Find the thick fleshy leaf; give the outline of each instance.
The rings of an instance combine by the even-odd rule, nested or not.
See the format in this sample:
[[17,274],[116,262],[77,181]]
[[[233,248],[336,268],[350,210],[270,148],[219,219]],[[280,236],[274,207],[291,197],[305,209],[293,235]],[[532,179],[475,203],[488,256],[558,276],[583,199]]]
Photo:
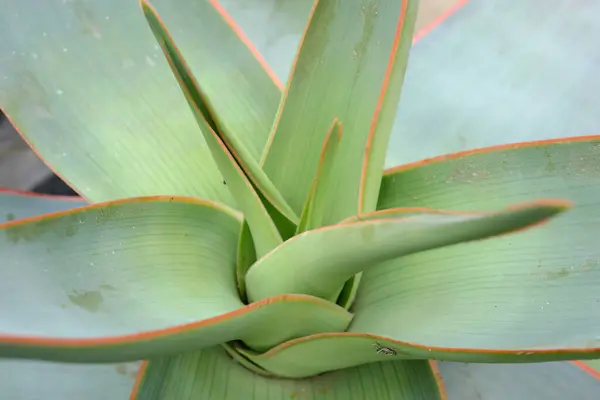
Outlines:
[[243,222],[238,241],[236,264],[236,279],[241,300],[247,303],[245,276],[249,268],[256,260],[256,252],[250,229],[246,221]]
[[[412,48],[399,108],[388,150],[387,167],[458,151],[508,143],[600,133],[600,116],[595,105],[600,103],[600,75],[596,74],[596,61],[600,56],[600,49],[595,38],[600,36],[600,26],[593,17],[600,14],[600,2],[575,2],[571,0],[525,1],[486,0],[465,2],[461,9],[416,43]],[[271,65],[275,65],[270,54],[254,32],[247,30]],[[422,1],[424,9],[428,2]]]
[[248,398],[277,400],[300,399],[327,400],[354,398],[380,400],[434,400],[441,399],[437,383],[427,361],[403,361],[376,363],[302,380],[269,379],[252,373],[230,359],[220,347],[201,350],[197,352],[151,360],[147,364],[131,397],[132,400],[235,400]]
[[586,400],[597,400],[600,392],[600,381],[584,373],[570,363],[566,362],[559,362],[535,364],[512,364],[508,365],[480,364],[463,364],[447,362],[438,363],[450,400],[469,400],[473,399],[492,400],[505,400],[509,399],[522,400],[565,400],[569,399]]
[[[540,196],[566,198],[574,204],[572,209],[541,227],[490,241],[466,244],[404,257],[365,272],[353,310],[356,315],[350,331],[377,334],[434,349],[431,356],[451,359],[456,357],[466,361],[492,361],[509,358],[516,362],[532,361],[540,357],[551,360],[599,358],[600,352],[600,294],[600,250],[597,239],[600,231],[600,136],[594,136],[505,146],[445,156],[389,171],[383,179],[379,208],[425,206],[461,210],[484,210]],[[446,354],[454,349],[459,352],[454,355]]]
[[[85,197],[94,201],[142,195],[168,194],[191,195],[216,200],[235,205],[221,178],[216,166],[166,62],[161,59],[159,49],[136,2],[109,1],[95,2],[67,2],[52,0],[41,3],[27,0],[4,4],[0,16],[0,52],[3,56],[0,68],[0,105],[44,159]],[[222,14],[216,2],[207,1],[174,3],[158,0],[154,3],[169,23],[183,28],[173,34],[194,71],[202,71],[199,82],[207,94],[214,99],[213,106],[227,128],[238,133],[247,149],[258,158],[261,153],[282,94],[252,52],[240,39],[240,32],[230,26],[231,19]],[[225,92],[237,96],[220,96]]]
[[333,187],[334,177],[331,173],[335,160],[335,156],[338,148],[342,133],[342,125],[336,117],[329,129],[322,149],[316,174],[314,180],[303,208],[300,220],[297,229],[296,234],[309,230],[332,224],[336,222],[323,213],[327,208],[328,202],[333,197],[330,192],[332,185]]
[[204,136],[213,158],[222,174],[238,206],[243,212],[248,222],[255,243],[257,254],[260,257],[283,242],[280,233],[270,217],[254,187],[232,154],[223,139],[216,133],[217,125],[209,113],[208,108],[199,89],[174,43],[155,11],[145,0],[141,2],[144,14],[174,73],[181,87]]
[[411,254],[469,241],[479,240],[507,233],[537,224],[564,211],[568,205],[560,201],[545,200],[511,207],[505,210],[489,213],[448,213],[432,211],[413,215],[413,210],[388,210],[364,215],[365,221],[350,222],[306,232],[289,240],[252,265],[246,276],[248,296],[252,302],[276,295],[291,293],[303,293],[326,299],[336,299],[345,281],[359,272],[374,269],[382,262]]
[[[303,36],[274,126],[263,159],[263,168],[293,209],[299,213],[302,209],[317,170],[321,148],[332,120],[337,117],[344,126],[344,139],[340,144],[336,163],[332,172],[336,177],[336,184],[331,190],[330,212],[338,220],[357,213],[361,202],[359,198],[362,168],[366,145],[385,149],[391,126],[391,119],[398,101],[403,72],[412,33],[417,2],[412,0],[364,0],[349,2],[316,0],[312,10],[307,28]],[[373,149],[369,156],[367,175],[375,174],[379,163],[379,174],[384,161],[379,162],[380,150]],[[372,211],[376,204],[370,199],[371,207],[359,211]]]
[[306,296],[284,296],[245,306],[240,302],[235,281],[235,259],[240,220],[238,215],[221,206],[193,199],[165,197],[134,199],[96,205],[33,219],[14,222],[1,226],[3,233],[0,248],[2,255],[1,284],[0,357],[27,358],[80,362],[102,362],[136,360],[155,355],[200,348],[238,339],[257,349],[270,347],[284,340],[317,332],[345,330],[352,315],[333,304]]
[[[3,394],[6,398],[24,400],[38,400],[42,396],[49,399],[58,399],[81,398],[97,400],[126,398],[132,387],[135,375],[139,367],[137,363],[89,366],[57,364],[37,361],[0,359],[0,385]],[[41,215],[46,213],[66,210],[87,204],[81,198],[67,196],[53,196],[41,195],[34,193],[0,189],[0,223]]]
[[[214,148],[213,141],[222,142],[227,150],[261,192],[264,197],[281,213],[293,222],[297,222],[298,218],[275,187],[270,181],[260,167],[256,158],[245,146],[236,132],[229,131],[223,127],[222,119],[215,111],[210,99],[198,84],[173,40],[157,13],[146,0],[142,0],[141,4],[144,14],[172,69],[199,124],[218,167],[227,179],[227,174],[219,160],[219,156],[215,155],[215,151],[222,151]],[[234,198],[238,199],[237,195],[233,192]]]

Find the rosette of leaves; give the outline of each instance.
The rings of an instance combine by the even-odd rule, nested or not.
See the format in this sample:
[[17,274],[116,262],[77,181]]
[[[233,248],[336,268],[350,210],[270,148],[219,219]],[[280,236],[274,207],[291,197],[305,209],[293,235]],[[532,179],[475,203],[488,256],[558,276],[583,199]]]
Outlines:
[[[595,217],[599,192],[597,164],[600,142],[597,137],[517,145],[434,159],[383,171],[387,147],[400,96],[413,33],[417,1],[315,1],[286,86],[281,91],[251,48],[215,2],[198,3],[202,23],[210,24],[217,37],[198,39],[201,68],[194,74],[155,10],[144,0],[141,9],[174,76],[165,87],[165,99],[170,101],[176,82],[181,90],[172,121],[153,121],[149,131],[111,130],[110,120],[93,132],[74,122],[56,137],[61,118],[78,108],[59,108],[47,103],[34,78],[22,88],[29,100],[24,102],[15,93],[0,100],[31,146],[91,204],[3,224],[2,251],[0,357],[68,363],[111,363],[144,360],[131,399],[396,399],[427,400],[445,397],[433,360],[491,363],[523,363],[598,358],[598,286],[600,282]],[[134,90],[150,78],[122,82],[122,90]],[[191,130],[179,120],[192,115],[197,125]],[[80,108],[87,119],[102,111]],[[87,34],[98,37],[92,23]]]

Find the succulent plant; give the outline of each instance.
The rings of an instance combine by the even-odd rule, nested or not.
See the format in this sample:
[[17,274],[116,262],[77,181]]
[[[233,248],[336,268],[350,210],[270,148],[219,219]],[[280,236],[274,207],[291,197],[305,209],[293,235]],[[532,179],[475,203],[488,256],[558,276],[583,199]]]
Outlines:
[[[212,35],[190,42],[190,64],[151,5],[142,0],[142,12],[176,80],[165,80],[162,106],[172,114],[168,121],[156,120],[149,107],[130,117],[147,118],[146,131],[126,114],[112,124],[113,113],[126,112],[128,104],[113,97],[110,110],[48,101],[49,96],[62,96],[69,88],[57,88],[49,95],[23,62],[1,66],[19,85],[0,86],[0,102],[9,117],[40,156],[80,194],[82,199],[41,198],[5,192],[0,203],[12,205],[2,228],[0,292],[4,309],[0,323],[0,357],[82,364],[143,361],[131,399],[426,399],[446,398],[435,360],[483,363],[528,363],[569,360],[590,360],[600,357],[600,255],[596,239],[600,193],[600,136],[533,142],[469,151],[383,170],[413,37],[417,0],[315,1],[286,86],[283,91],[258,53],[215,0],[196,2],[189,8]],[[103,96],[102,85],[109,82],[111,93],[140,90],[139,102],[146,102],[144,84],[153,80],[151,67],[123,80],[116,71],[89,89],[89,96]],[[73,9],[90,41],[113,33],[100,30],[82,2]],[[84,75],[88,66],[82,57],[73,71]],[[35,208],[38,216],[16,219],[29,208]],[[153,55],[145,57],[149,67],[164,62]],[[27,27],[46,36],[44,26]],[[187,27],[173,23],[173,35]]]

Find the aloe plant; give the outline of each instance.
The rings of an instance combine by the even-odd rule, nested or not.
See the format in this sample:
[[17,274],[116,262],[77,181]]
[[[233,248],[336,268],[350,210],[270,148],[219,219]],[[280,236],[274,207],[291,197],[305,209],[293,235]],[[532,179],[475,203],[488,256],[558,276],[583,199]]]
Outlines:
[[[81,195],[82,199],[36,198],[5,191],[0,197],[10,221],[2,225],[2,303],[5,308],[0,324],[0,358],[54,361],[59,369],[66,364],[122,363],[143,360],[131,399],[348,398],[383,399],[427,399],[446,398],[435,360],[483,363],[528,363],[599,358],[598,285],[600,281],[595,213],[600,192],[597,163],[600,136],[517,144],[450,155],[383,170],[412,40],[418,2],[389,0],[346,2],[315,0],[286,86],[280,90],[276,78],[218,3],[211,1],[189,3],[189,15],[214,35],[194,38],[182,52],[151,5],[142,1],[136,24],[145,19],[174,76],[161,80],[162,108],[168,108],[170,119],[158,121],[143,103],[161,59],[136,53],[150,68],[124,79],[116,72],[103,77],[122,86],[92,85],[88,94],[139,90],[139,113],[120,116],[117,122],[84,103],[53,101],[75,87],[57,87],[51,95],[22,61],[2,65],[12,82],[0,89],[0,103],[31,145]],[[97,16],[82,3],[72,8],[88,40],[101,40],[112,32],[100,29]],[[34,56],[56,62],[55,51],[68,58],[70,43]],[[87,72],[84,58],[74,61],[73,76]],[[110,112],[129,106],[114,96]],[[130,130],[134,118],[142,118],[145,130]],[[128,71],[135,58],[123,58],[121,68]],[[27,27],[46,37],[51,29]],[[125,375],[131,364],[118,364]]]

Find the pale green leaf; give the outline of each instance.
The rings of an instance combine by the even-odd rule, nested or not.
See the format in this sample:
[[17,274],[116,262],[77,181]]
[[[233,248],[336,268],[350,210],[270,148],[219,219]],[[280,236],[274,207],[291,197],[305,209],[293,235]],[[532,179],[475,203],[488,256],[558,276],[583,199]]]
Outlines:
[[[298,218],[287,204],[275,187],[263,172],[254,156],[248,151],[236,132],[231,132],[224,128],[220,117],[215,111],[211,104],[211,100],[197,83],[195,78],[188,67],[184,59],[157,13],[147,1],[143,0],[141,3],[144,14],[173,71],[198,122],[219,168],[227,180],[227,175],[222,164],[216,155],[213,143],[216,140],[222,144],[261,192],[263,196],[291,221],[296,223]],[[233,192],[234,198],[239,201],[237,194]]]
[[379,400],[441,400],[439,389],[429,364],[425,361],[401,361],[372,364],[302,380],[291,380],[267,378],[254,374],[230,359],[221,348],[217,347],[192,353],[156,359],[149,361],[139,384],[131,395],[132,400],[214,400],[265,399],[276,400],[303,399],[320,400],[349,399],[353,398]]
[[[365,146],[375,146],[366,170],[368,175],[379,174],[383,163],[381,149],[385,149],[390,131],[392,114],[397,104],[409,42],[414,16],[417,2],[389,0],[329,1],[320,0],[315,2],[304,37],[299,48],[270,139],[263,157],[263,168],[293,209],[299,213],[302,209],[317,170],[321,148],[332,120],[337,117],[344,126],[344,139],[340,144],[336,163],[332,172],[336,177],[335,185],[330,190],[329,212],[336,221],[361,211],[373,211],[375,204],[370,193],[365,204],[360,196]],[[365,187],[373,189],[370,179]],[[394,85],[385,95],[390,83]]]
[[386,263],[365,273],[353,310],[356,314],[350,331],[380,335],[432,349],[432,356],[442,359],[468,361],[493,361],[502,360],[518,362],[598,358],[600,354],[600,295],[600,248],[597,240],[600,230],[600,136],[511,145],[442,157],[388,171],[383,181],[379,207],[425,207],[464,210],[485,210],[540,196],[564,198],[574,203],[572,209],[541,227],[490,241],[470,243],[409,256]]
[[[33,0],[3,3],[0,19],[0,52],[3,56],[0,68],[0,106],[11,118],[31,144],[52,167],[91,202],[126,197],[161,194],[197,196],[235,205],[215,164],[166,62],[162,58],[136,1],[105,0],[100,2],[49,0],[41,3]],[[199,81],[228,130],[235,131],[253,156],[258,159],[264,146],[281,97],[281,92],[249,48],[240,40],[239,31],[214,3],[207,1],[173,3],[165,0],[156,0],[155,4],[168,23],[185,28],[174,33],[175,38],[188,58],[192,70],[200,72]]]
[[378,270],[378,264],[398,257],[468,241],[479,240],[507,233],[537,224],[562,212],[567,207],[564,202],[548,200],[513,206],[504,210],[486,213],[447,213],[436,211],[424,211],[417,215],[403,217],[407,210],[389,210],[364,215],[365,221],[351,222],[306,232],[289,240],[253,264],[245,277],[249,299],[254,301],[277,295],[289,293],[303,293],[326,299],[336,298],[345,281],[357,273],[371,269]]
[[150,26],[166,57],[181,87],[199,125],[214,159],[239,207],[243,212],[252,232],[258,256],[262,256],[275,247],[283,242],[282,238],[264,206],[254,187],[222,139],[216,132],[217,126],[208,113],[207,106],[184,61],[155,11],[146,1],[142,1],[142,8]]
[[[136,373],[139,367],[138,363],[126,363],[107,365],[68,365],[34,361],[0,359],[0,385],[3,394],[6,398],[24,400],[39,400],[41,395],[49,399],[72,399],[81,398],[96,400],[126,398],[132,387]],[[51,196],[0,189],[0,223],[25,218],[33,217],[52,212],[57,212],[86,205],[80,198],[69,196]]]
[[198,200],[168,197],[125,200],[100,204],[26,221],[1,225],[0,314],[0,357],[27,358],[76,362],[110,362],[136,360],[158,355],[196,349],[233,340],[242,340],[254,349],[266,349],[282,341],[315,333],[345,330],[352,316],[336,305],[308,296],[283,296],[246,306],[240,301],[235,280],[235,261],[238,235],[241,227],[239,216],[224,207]]
[[338,119],[335,118],[329,129],[322,149],[316,174],[307,198],[305,202],[297,229],[296,234],[319,227],[329,225],[336,222],[323,213],[327,210],[328,203],[332,197],[330,191],[334,183],[331,171],[335,161],[336,152],[338,148],[342,133],[342,127]]

